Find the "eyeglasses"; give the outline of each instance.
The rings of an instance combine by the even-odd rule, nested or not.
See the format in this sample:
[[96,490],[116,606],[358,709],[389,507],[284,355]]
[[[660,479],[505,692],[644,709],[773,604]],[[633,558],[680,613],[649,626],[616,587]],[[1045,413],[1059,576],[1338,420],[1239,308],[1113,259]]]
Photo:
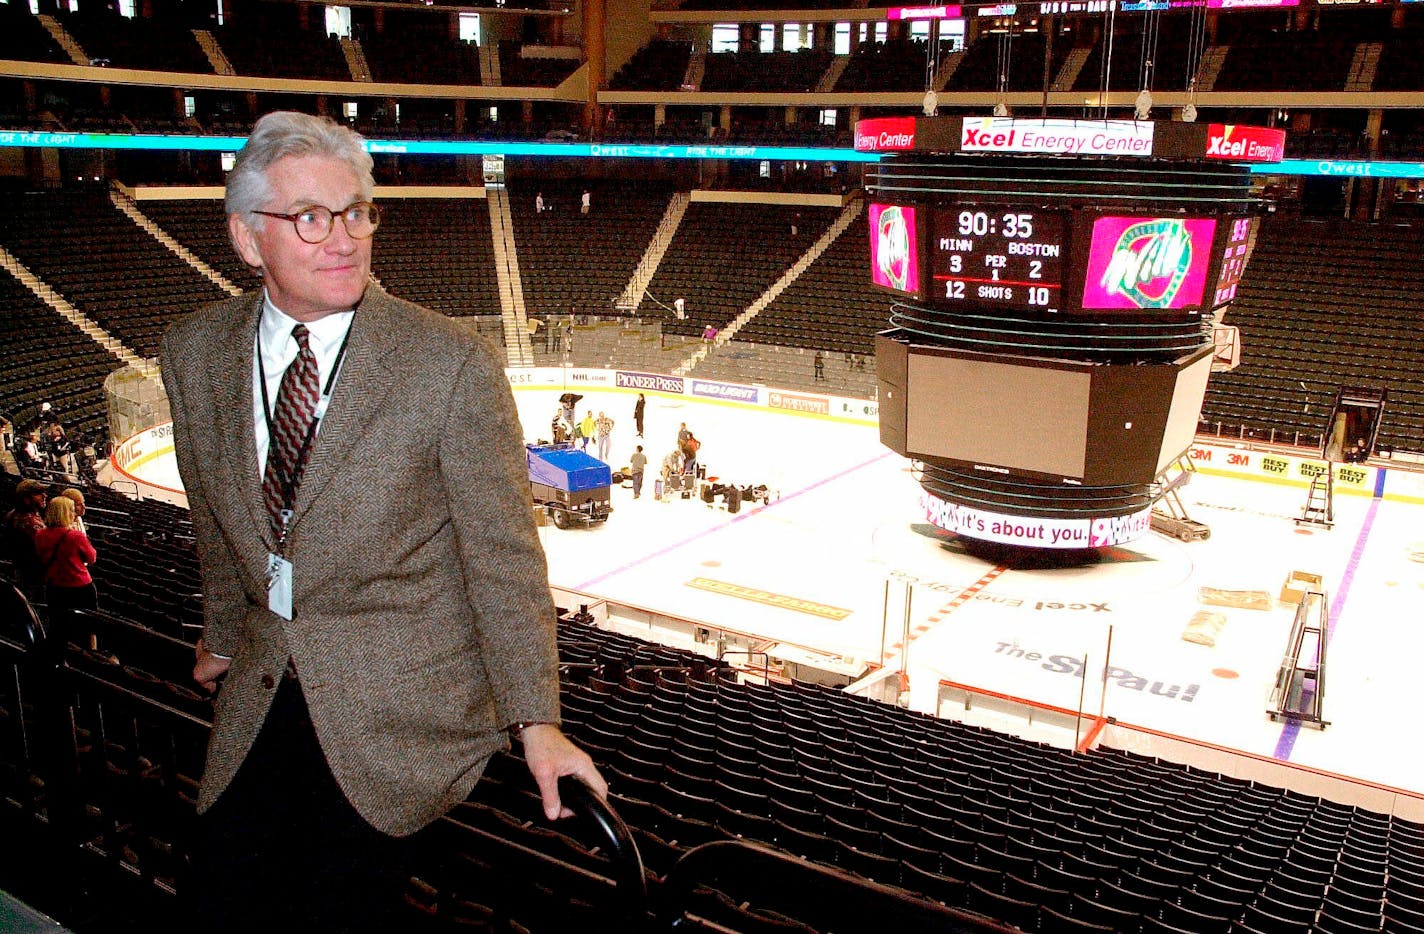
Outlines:
[[336,212],[322,205],[312,205],[292,214],[256,210],[251,213],[288,221],[292,223],[298,236],[305,242],[315,245],[324,242],[331,235],[336,215],[341,217],[348,235],[354,239],[366,239],[372,237],[379,224],[381,214],[377,205],[364,201],[358,201]]

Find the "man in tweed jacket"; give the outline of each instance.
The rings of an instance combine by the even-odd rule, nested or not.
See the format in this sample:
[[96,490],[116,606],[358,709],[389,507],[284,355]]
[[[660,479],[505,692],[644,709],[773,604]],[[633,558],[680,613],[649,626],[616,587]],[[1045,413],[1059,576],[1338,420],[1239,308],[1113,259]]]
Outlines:
[[[194,854],[195,930],[285,928],[331,931],[394,930],[385,911],[397,901],[407,870],[408,837],[468,795],[490,757],[517,735],[550,819],[568,813],[558,799],[557,778],[577,774],[602,793],[607,789],[590,760],[558,730],[557,658],[544,559],[532,521],[517,417],[500,362],[491,349],[441,316],[389,296],[370,281],[371,237],[380,218],[372,198],[371,162],[358,136],[328,120],[279,112],[260,119],[229,177],[226,210],[234,247],[263,276],[264,290],[206,307],[172,327],[162,343],[163,372],[203,575],[205,625],[194,674],[211,691],[222,680],[199,802],[200,832]],[[299,351],[295,324],[317,360],[323,396],[316,428],[280,534],[264,500],[263,478],[281,375]]]

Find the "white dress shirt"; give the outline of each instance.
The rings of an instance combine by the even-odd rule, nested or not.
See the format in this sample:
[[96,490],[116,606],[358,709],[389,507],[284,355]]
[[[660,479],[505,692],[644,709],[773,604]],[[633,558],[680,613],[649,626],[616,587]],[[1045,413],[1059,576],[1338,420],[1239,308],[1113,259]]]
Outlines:
[[[265,475],[269,441],[267,416],[275,413],[282,379],[287,369],[298,354],[299,346],[291,332],[299,322],[279,310],[264,293],[264,304],[256,340],[257,345],[252,367],[253,413],[258,475]],[[306,325],[309,332],[309,345],[316,358],[323,396],[317,412],[324,412],[327,384],[354,317],[354,311],[330,314]],[[265,412],[263,393],[259,384],[263,369],[266,375],[267,399],[272,408],[272,413]]]

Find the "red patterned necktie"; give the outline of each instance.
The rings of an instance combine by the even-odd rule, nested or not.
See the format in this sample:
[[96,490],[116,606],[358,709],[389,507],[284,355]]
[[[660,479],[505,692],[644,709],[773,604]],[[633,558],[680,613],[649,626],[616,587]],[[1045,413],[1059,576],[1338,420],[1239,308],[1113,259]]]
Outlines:
[[309,331],[305,325],[299,324],[293,328],[292,335],[299,345],[299,352],[283,375],[274,411],[271,418],[268,455],[263,484],[264,496],[274,530],[282,531],[282,512],[292,506],[311,447],[315,413],[320,393],[320,383],[317,361],[309,345]]

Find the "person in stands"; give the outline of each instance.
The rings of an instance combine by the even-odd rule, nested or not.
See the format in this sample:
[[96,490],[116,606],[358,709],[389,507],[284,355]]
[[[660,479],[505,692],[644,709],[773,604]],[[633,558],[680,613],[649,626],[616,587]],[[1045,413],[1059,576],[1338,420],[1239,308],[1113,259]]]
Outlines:
[[16,487],[14,493],[15,506],[5,516],[2,530],[4,549],[14,566],[17,586],[31,599],[39,599],[43,592],[43,574],[37,560],[35,549],[35,537],[45,526],[45,513],[48,497],[45,485],[33,479],[23,479]]
[[86,511],[86,502],[83,492],[76,488],[70,487],[62,490],[59,495],[69,499],[74,503],[75,511],[74,527],[83,533],[88,534],[83,517]]
[[45,511],[48,500],[48,493],[44,484],[32,479],[20,480],[14,491],[15,507],[5,516],[5,525],[9,528],[22,532],[32,540],[37,533],[45,527]]
[[227,232],[240,257],[260,275],[263,287],[206,307],[172,325],[162,341],[162,370],[202,576],[204,629],[195,654],[194,679],[217,694],[186,896],[194,932],[392,932],[409,930],[398,914],[410,875],[411,837],[469,795],[492,756],[518,742],[549,819],[572,815],[559,796],[558,778],[575,775],[601,796],[608,789],[592,761],[560,731],[556,618],[529,495],[520,424],[501,359],[487,344],[446,317],[389,295],[371,278],[372,243],[382,216],[373,198],[373,161],[358,134],[327,118],[281,111],[259,118],[226,179]]
[[74,500],[60,494],[50,501],[45,512],[45,527],[35,534],[36,557],[44,576],[46,601],[49,607],[51,621],[57,628],[61,638],[72,631],[71,620],[74,613],[80,610],[93,610],[97,608],[97,591],[88,569],[97,559],[97,554],[85,533],[76,524],[77,518]]

